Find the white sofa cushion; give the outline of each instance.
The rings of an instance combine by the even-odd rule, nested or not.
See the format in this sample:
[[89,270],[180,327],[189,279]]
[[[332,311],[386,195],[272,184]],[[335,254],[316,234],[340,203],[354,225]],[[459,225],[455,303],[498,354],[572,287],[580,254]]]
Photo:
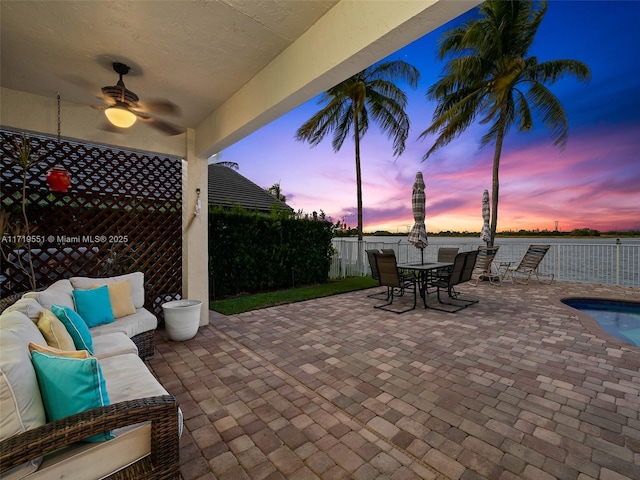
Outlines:
[[[28,347],[28,343],[46,344],[44,338],[31,319],[18,311],[4,312],[0,318],[0,440],[4,440],[25,431],[45,424],[45,413],[34,368],[33,368]],[[4,478],[9,479],[17,479],[37,469],[41,459],[40,457],[11,470]]]
[[138,349],[134,342],[125,334],[121,332],[114,332],[93,337],[94,356],[100,360],[107,357],[125,354],[131,354],[138,355]]
[[[164,395],[168,395],[168,393],[138,356],[133,354],[126,354],[102,359],[101,358],[100,363],[107,386],[108,395],[112,404],[123,401],[134,399]],[[181,436],[183,428],[183,414],[180,408],[178,408],[178,435]],[[113,432],[118,435],[119,429]]]
[[127,274],[105,278],[79,277],[73,277],[69,280],[73,288],[86,290],[91,288],[96,285],[100,285],[121,282],[128,279],[130,280],[131,290],[131,294],[135,308],[139,309],[144,307],[144,274],[141,272],[135,272]]
[[112,404],[122,401],[155,396],[168,395],[168,393],[156,379],[141,359],[136,354],[125,354],[112,357],[108,357],[100,360],[100,363],[107,387],[109,397]]
[[73,288],[68,278],[57,281],[42,291],[36,292],[29,292],[22,296],[25,298],[34,298],[42,307],[51,310],[53,304],[55,304],[75,309],[75,306],[72,293]]
[[100,325],[90,329],[91,334],[94,339],[101,335],[116,332],[121,332],[125,334],[130,338],[144,332],[156,329],[157,325],[157,318],[147,310],[143,308],[136,310],[135,314],[120,318],[114,322],[107,324]]
[[29,317],[34,323],[37,323],[40,314],[44,309],[40,303],[34,298],[30,298],[26,296],[16,301],[14,304],[6,308],[4,312],[18,311]]

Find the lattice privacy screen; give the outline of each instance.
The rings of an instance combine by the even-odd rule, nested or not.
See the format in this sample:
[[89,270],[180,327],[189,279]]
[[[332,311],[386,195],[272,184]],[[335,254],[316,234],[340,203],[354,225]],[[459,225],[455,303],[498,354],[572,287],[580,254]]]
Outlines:
[[[45,151],[42,161],[28,169],[26,176],[26,212],[30,227],[30,238],[26,238],[21,203],[23,183],[23,169],[10,158],[15,140],[22,141],[22,133],[0,129],[2,154],[0,179],[3,232],[2,243],[2,266],[0,270],[0,298],[16,293],[30,290],[28,239],[37,287],[44,287],[59,279],[74,276],[107,276],[141,270],[145,275],[145,306],[162,319],[162,303],[181,298],[182,280],[182,189],[181,159],[145,153],[120,150],[105,146],[86,144],[29,133],[24,134],[34,152]],[[67,193],[51,193],[45,179],[47,172],[55,165],[64,166],[73,180]]]

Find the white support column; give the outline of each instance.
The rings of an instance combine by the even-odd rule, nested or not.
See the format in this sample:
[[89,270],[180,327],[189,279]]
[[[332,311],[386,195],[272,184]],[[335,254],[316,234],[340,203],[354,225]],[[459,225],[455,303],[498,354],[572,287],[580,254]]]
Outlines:
[[[183,174],[182,178],[183,194],[182,236],[183,240],[183,298],[202,301],[200,326],[208,325],[209,321],[208,253],[208,210],[207,206],[208,174],[207,159],[198,157],[195,153],[195,132],[191,128],[187,132],[187,154],[183,164]],[[196,216],[196,208],[198,197],[197,190],[200,189],[200,213]]]

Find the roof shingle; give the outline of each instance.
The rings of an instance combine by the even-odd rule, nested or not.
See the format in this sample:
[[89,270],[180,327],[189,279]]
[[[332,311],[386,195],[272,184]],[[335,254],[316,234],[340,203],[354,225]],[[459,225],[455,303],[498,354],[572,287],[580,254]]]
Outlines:
[[249,210],[257,210],[264,213],[269,213],[274,202],[278,204],[279,206],[293,211],[293,209],[272,195],[231,168],[222,165],[210,164],[208,167],[208,203],[214,205],[220,205],[224,207],[230,207],[234,205],[238,205]]

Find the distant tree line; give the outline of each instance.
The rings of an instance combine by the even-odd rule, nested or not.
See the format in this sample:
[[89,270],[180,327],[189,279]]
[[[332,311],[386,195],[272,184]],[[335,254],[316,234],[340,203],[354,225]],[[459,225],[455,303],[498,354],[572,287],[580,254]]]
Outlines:
[[[497,237],[533,237],[537,236],[546,237],[596,237],[600,236],[611,237],[633,237],[640,236],[640,230],[618,231],[608,231],[602,232],[596,229],[584,228],[580,228],[565,232],[535,229],[531,230],[520,229],[520,230],[498,232]],[[439,232],[429,232],[428,236],[457,237],[479,237],[480,232],[459,231],[441,231]],[[344,237],[357,236],[357,229],[353,228],[342,229],[338,227],[334,231],[334,237]],[[395,233],[387,231],[378,231],[370,233],[365,233],[364,236],[393,236],[406,237],[408,233]]]

